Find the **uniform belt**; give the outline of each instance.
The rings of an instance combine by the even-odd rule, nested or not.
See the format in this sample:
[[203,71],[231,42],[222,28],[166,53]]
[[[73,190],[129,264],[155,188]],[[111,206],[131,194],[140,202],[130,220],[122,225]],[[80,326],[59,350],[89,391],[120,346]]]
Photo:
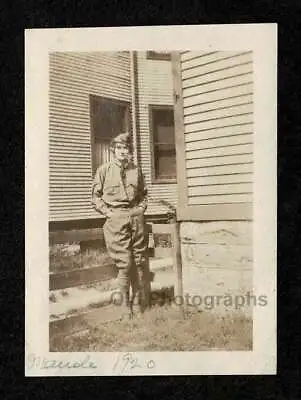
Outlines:
[[123,205],[119,206],[112,208],[112,211],[119,210],[117,211],[122,210],[128,210],[132,208],[133,208],[133,206],[127,205]]
[[136,207],[138,205],[135,203],[129,203],[131,204],[127,204],[119,205],[115,207],[112,208],[114,209],[131,209]]

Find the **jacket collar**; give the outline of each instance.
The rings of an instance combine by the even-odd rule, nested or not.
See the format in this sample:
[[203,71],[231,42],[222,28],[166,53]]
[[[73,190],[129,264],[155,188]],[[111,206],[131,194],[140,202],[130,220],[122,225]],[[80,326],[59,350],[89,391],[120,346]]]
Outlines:
[[127,169],[129,166],[130,163],[127,159],[126,161],[122,163],[121,161],[116,158],[114,158],[113,163],[119,167],[120,168],[124,167],[124,169]]

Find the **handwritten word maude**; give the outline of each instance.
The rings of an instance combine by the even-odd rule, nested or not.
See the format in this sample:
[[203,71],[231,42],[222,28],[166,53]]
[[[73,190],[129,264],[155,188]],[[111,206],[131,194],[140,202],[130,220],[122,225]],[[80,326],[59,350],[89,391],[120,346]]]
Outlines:
[[98,367],[91,359],[89,355],[85,356],[82,360],[66,360],[48,359],[44,357],[38,357],[33,354],[29,354],[27,359],[27,363],[28,369],[36,368],[41,369],[93,369]]

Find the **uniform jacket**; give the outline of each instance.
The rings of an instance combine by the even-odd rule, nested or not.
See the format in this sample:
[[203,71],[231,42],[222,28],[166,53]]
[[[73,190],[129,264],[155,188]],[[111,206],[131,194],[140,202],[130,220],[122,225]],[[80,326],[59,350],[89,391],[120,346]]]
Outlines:
[[130,161],[124,169],[119,161],[115,159],[113,161],[103,164],[97,169],[92,186],[92,205],[96,210],[106,216],[108,210],[112,210],[120,208],[129,208],[140,207],[144,213],[147,207],[147,190],[141,169],[131,162]]

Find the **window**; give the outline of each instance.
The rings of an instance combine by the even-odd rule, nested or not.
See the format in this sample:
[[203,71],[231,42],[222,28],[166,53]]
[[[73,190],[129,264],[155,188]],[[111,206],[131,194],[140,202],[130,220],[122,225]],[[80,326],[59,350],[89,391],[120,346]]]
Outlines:
[[130,131],[130,119],[129,104],[125,102],[105,98],[96,96],[90,96],[91,135],[92,159],[93,174],[94,174],[98,166],[110,160],[112,156],[110,152],[110,143],[113,137],[115,137],[119,132]]
[[151,51],[147,51],[147,53],[146,58],[148,59],[161,60],[165,60],[170,61],[171,59],[171,53],[169,52],[161,52]]
[[167,106],[149,105],[150,126],[152,151],[152,161],[153,165],[152,172],[152,178],[153,182],[162,183],[176,182],[176,155],[175,144],[174,121],[174,112],[172,106]]

